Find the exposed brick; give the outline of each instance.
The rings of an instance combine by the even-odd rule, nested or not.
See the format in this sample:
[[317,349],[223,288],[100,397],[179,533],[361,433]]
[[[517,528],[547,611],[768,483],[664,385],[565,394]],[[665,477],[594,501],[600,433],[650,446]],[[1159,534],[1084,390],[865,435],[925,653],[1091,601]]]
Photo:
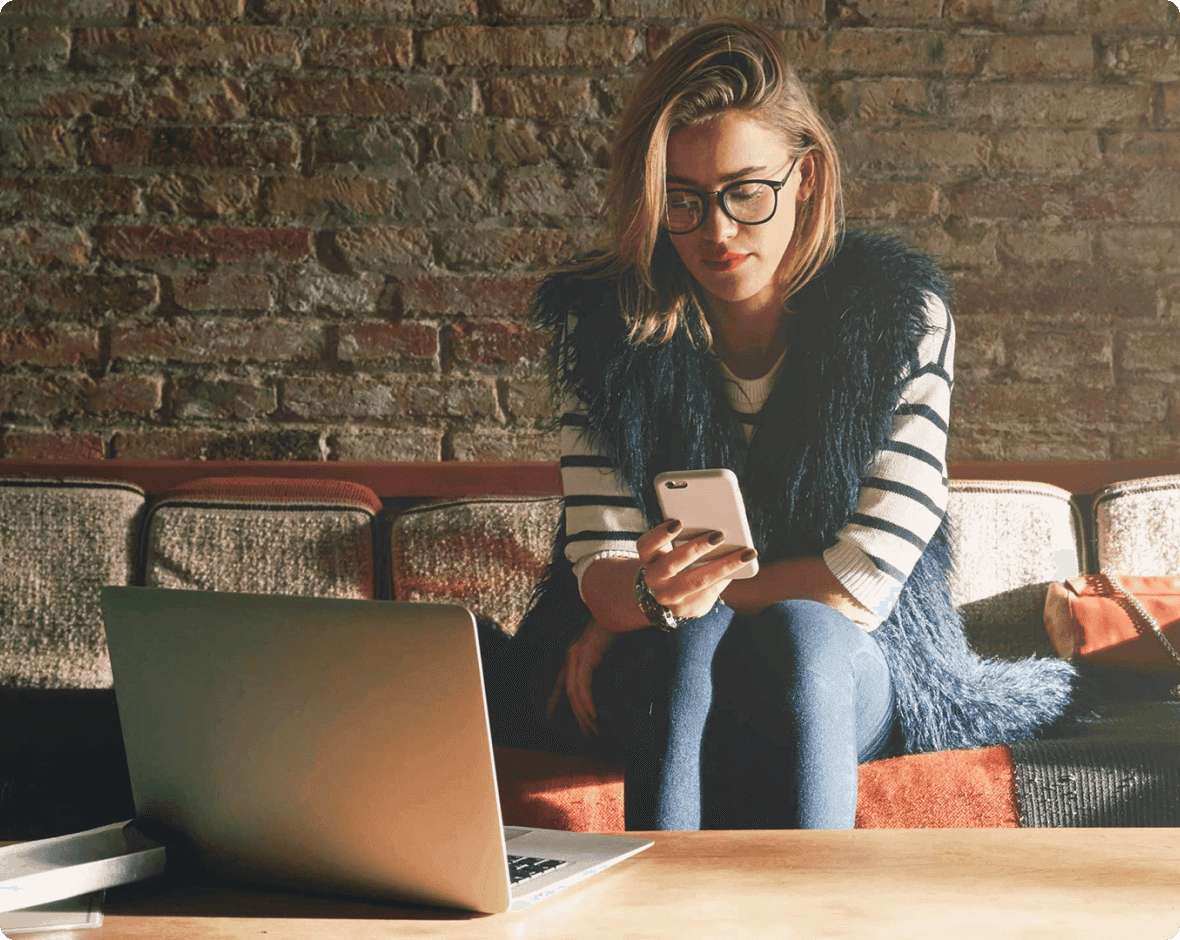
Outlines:
[[1180,125],[1180,85],[1170,85],[1164,87],[1163,92],[1162,123],[1167,126]]
[[977,126],[1006,129],[1016,126],[1075,127],[1132,127],[1146,125],[1152,117],[1152,91],[1148,86],[1072,83],[1064,84],[972,82],[948,87],[946,117],[958,122],[968,122]]
[[173,415],[180,420],[225,420],[244,421],[262,417],[274,411],[277,405],[277,394],[275,389],[259,383],[234,379],[204,379],[184,378],[177,381],[171,397]]
[[824,110],[837,123],[862,123],[868,125],[898,126],[929,122],[937,117],[941,106],[940,98],[926,81],[918,79],[897,78],[874,80],[853,79],[833,82],[819,97]]
[[1180,458],[1180,436],[1175,429],[1150,428],[1136,433],[1119,432],[1112,436],[1111,459],[1124,460],[1172,459]]
[[113,360],[175,361],[193,363],[217,363],[229,361],[279,362],[318,359],[324,355],[325,343],[322,328],[315,324],[276,320],[257,321],[216,318],[199,320],[181,319],[170,322],[120,322],[111,328],[111,356]]
[[405,69],[411,65],[413,58],[413,35],[410,30],[384,27],[368,27],[352,29],[315,29],[309,31],[303,54],[303,66],[308,67],[371,68],[392,68]]
[[254,460],[322,460],[326,455],[320,432],[301,428],[271,428],[247,432],[224,432],[215,430],[154,428],[147,430],[116,433],[113,438],[113,448],[116,459]]
[[949,199],[951,211],[976,218],[1057,219],[1088,220],[1118,219],[1126,216],[1137,188],[1132,183],[1086,179],[1076,182],[1045,183],[1015,180],[971,182],[951,188]]
[[441,459],[443,432],[435,429],[425,429],[419,430],[399,427],[395,429],[371,428],[345,428],[329,433],[328,442],[332,459],[343,461],[436,461]]
[[71,25],[86,22],[100,21],[114,23],[127,21],[130,17],[131,0],[12,0],[12,5],[8,12],[26,17],[31,17]]
[[[877,25],[889,22],[919,22],[936,21],[940,18],[943,0],[860,0],[852,7],[858,20],[863,20],[872,25]],[[848,8],[842,4],[839,12],[843,15]]]
[[906,183],[857,181],[848,183],[844,192],[846,211],[849,216],[855,218],[864,217],[898,219],[911,218],[928,219],[938,213],[939,191],[935,185],[928,183]]
[[189,120],[219,122],[244,119],[249,113],[248,93],[246,83],[240,79],[224,76],[209,76],[193,75],[181,76],[165,75],[145,90],[144,115],[151,120]]
[[443,377],[437,379],[403,376],[399,378],[399,398],[407,414],[426,416],[487,418],[502,421],[493,380],[481,378],[468,379]]
[[511,378],[506,381],[506,390],[505,403],[509,417],[555,419],[557,415],[557,407],[553,399],[549,380],[545,378]]
[[96,215],[133,215],[142,211],[138,184],[133,180],[103,175],[99,177],[28,177],[0,179],[0,211],[28,217],[55,218],[75,218]]
[[147,260],[164,257],[201,257],[219,261],[253,261],[262,256],[290,262],[302,260],[311,254],[311,240],[309,231],[292,228],[254,228],[155,226],[102,226],[96,231],[101,252],[108,257],[120,260]]
[[293,128],[282,125],[255,124],[248,127],[229,126],[221,127],[125,127],[105,125],[91,129],[86,138],[89,161],[95,166],[181,166],[265,168],[298,166],[302,146]]
[[22,363],[27,365],[56,367],[85,365],[88,361],[97,361],[100,352],[98,331],[78,326],[62,325],[54,327],[26,328],[0,331],[0,364],[7,365]]
[[258,176],[221,172],[192,175],[171,174],[151,177],[146,192],[146,204],[149,212],[166,216],[184,216],[200,218],[220,218],[230,216],[253,216],[260,208],[260,181]]
[[561,457],[560,442],[556,433],[528,431],[488,430],[455,433],[453,437],[453,451],[455,460],[476,461],[542,460],[553,461]]
[[982,74],[1049,76],[1087,75],[1093,71],[1095,63],[1093,42],[1090,35],[1071,35],[1002,36],[993,40],[987,45]]
[[383,226],[343,229],[335,233],[335,241],[350,267],[356,270],[385,272],[394,269],[425,267],[431,259],[432,249],[426,233],[420,228]]
[[162,407],[164,381],[162,377],[111,373],[97,380],[85,379],[81,381],[86,411],[103,414],[110,413],[122,413],[146,416],[158,411]]
[[978,315],[1048,324],[1093,326],[1155,319],[1157,300],[1155,288],[1130,271],[1124,278],[1106,269],[1096,270],[1090,265],[1073,267],[1063,266],[1049,275],[1026,277],[1009,276],[1001,280],[992,277],[960,279],[956,284],[958,310],[969,310]]
[[402,199],[398,185],[394,181],[356,177],[339,177],[316,176],[279,178],[271,181],[266,192],[269,214],[302,218],[330,218],[347,221],[354,221],[363,217],[397,215]]
[[0,376],[0,416],[13,415],[48,420],[66,412],[82,411],[84,398],[76,376],[62,375],[44,375],[10,374]]
[[1022,128],[1017,130],[999,133],[996,137],[995,156],[998,164],[1005,172],[1020,171],[1065,176],[1075,176],[1101,167],[1103,160],[1097,133],[1091,130],[1043,130],[1036,128]]
[[298,19],[342,18],[346,21],[363,20],[406,19],[415,12],[415,0],[337,0],[328,7],[318,0],[260,0],[258,7],[261,14],[267,18],[279,20]]
[[547,345],[547,338],[525,323],[515,322],[481,321],[473,323],[456,323],[448,327],[456,362],[466,365],[503,364],[535,361],[541,358]]
[[1180,171],[1173,169],[1157,170],[1136,176],[1129,204],[1126,208],[1126,214],[1142,222],[1180,222]]
[[531,296],[540,282],[534,277],[483,275],[436,275],[393,281],[400,294],[402,305],[407,314],[419,316],[458,315],[469,317],[523,317],[527,315]]
[[977,64],[983,53],[978,40],[974,37],[923,30],[884,29],[864,28],[826,31],[818,43],[810,30],[787,33],[787,44],[796,50],[801,73],[812,69],[823,68],[839,72],[855,72],[863,74],[907,74],[924,73],[971,75],[977,71]]
[[506,171],[500,179],[501,199],[498,209],[501,215],[515,217],[517,221],[534,218],[551,221],[557,224],[580,218],[594,222],[603,203],[606,180],[604,172],[582,172],[568,174],[554,166],[540,166]]
[[80,65],[96,69],[124,67],[152,68],[167,67],[224,68],[242,69],[264,67],[291,69],[299,66],[299,34],[293,31],[257,26],[227,26],[81,29],[76,32],[75,54]]
[[25,459],[84,460],[104,458],[105,446],[103,437],[95,432],[83,432],[38,430],[19,428],[10,428],[0,436],[0,450],[5,458]]
[[0,317],[17,318],[24,315],[26,307],[29,303],[32,293],[30,283],[27,277],[0,270]]
[[10,50],[7,63],[10,68],[55,70],[64,67],[68,60],[70,49],[70,34],[67,29],[58,27],[24,27],[0,31],[0,46]]
[[1116,76],[1156,82],[1171,82],[1180,81],[1180,36],[1172,35],[1126,38],[1105,44],[1101,60],[1104,69]]
[[212,443],[224,437],[222,432],[210,429],[187,428],[183,429],[163,428],[154,428],[141,431],[117,431],[112,438],[113,456],[118,459],[148,460],[163,459],[207,459],[206,448]]
[[440,160],[450,162],[493,163],[509,166],[540,164],[550,155],[550,149],[538,139],[537,127],[528,122],[510,120],[454,122],[440,131],[434,142],[434,149]]
[[825,6],[823,0],[732,0],[720,5],[714,0],[606,0],[609,17],[628,18],[678,19],[701,20],[722,14],[774,23],[824,22]]
[[554,267],[588,250],[598,242],[602,234],[593,230],[512,228],[500,229],[484,228],[462,232],[446,233],[441,242],[439,261],[448,267],[460,270],[489,270],[524,269],[536,271]]
[[1092,261],[1092,239],[1089,229],[1069,226],[1045,225],[1035,221],[1024,225],[1006,225],[1000,235],[999,245],[1000,253],[1006,263],[1013,265],[1059,264],[1063,262],[1086,263]]
[[1104,137],[1104,157],[1107,164],[1120,168],[1149,169],[1156,167],[1163,168],[1180,166],[1180,131],[1136,131],[1123,133],[1111,133]]
[[494,76],[487,82],[485,96],[485,112],[494,117],[521,118],[544,121],[590,116],[596,109],[591,93],[589,77],[558,75],[523,75],[518,76]]
[[[546,129],[540,134],[540,141],[559,165],[580,168],[591,166],[602,169],[608,169],[610,165],[610,141],[603,128],[593,126],[583,127],[573,127],[560,125]],[[530,159],[531,152],[516,146],[516,137],[509,134],[505,125],[504,133],[496,138],[493,154],[500,163],[508,164],[538,162]]]
[[978,384],[997,377],[1006,372],[1008,354],[1003,329],[1003,321],[989,320],[982,323],[968,312],[956,318],[955,329],[955,353],[954,364],[956,377],[959,382],[972,381]]
[[136,11],[147,20],[158,21],[220,19],[239,19],[244,16],[245,0],[139,0]]
[[76,74],[63,74],[46,75],[26,74],[12,87],[4,89],[4,107],[9,115],[20,117],[56,117],[75,118],[85,113],[101,117],[121,117],[129,115],[131,108],[132,80],[128,79],[107,80],[103,79],[83,80]]
[[490,0],[490,10],[493,15],[513,20],[538,19],[562,19],[579,20],[598,16],[601,10],[600,0]]
[[[969,270],[980,269],[994,271],[998,262],[998,226],[992,222],[983,222],[952,216],[940,227],[916,220],[907,237],[919,250],[937,258],[940,263],[959,270]],[[889,222],[887,231],[905,239],[907,235],[896,222]]]
[[439,351],[438,327],[423,323],[415,322],[362,321],[349,323],[341,328],[338,349],[338,359],[362,363],[381,361],[436,361]]
[[283,384],[282,403],[285,409],[297,418],[309,420],[350,418],[364,420],[377,420],[396,417],[407,412],[402,395],[402,384],[396,376],[387,381],[359,375],[345,377],[321,375],[317,376],[287,378]]
[[956,391],[958,407],[954,417],[971,424],[1010,429],[1054,429],[1064,427],[1099,429],[1114,429],[1120,424],[1123,414],[1123,394],[1121,389],[1086,387],[1070,384],[1025,382],[996,385],[966,385]]
[[947,5],[944,15],[956,23],[970,23],[1009,28],[1064,28],[1078,30],[1097,27],[1159,26],[1162,3],[1136,0],[1029,0],[952,0]]
[[451,117],[472,113],[477,99],[472,81],[448,81],[430,76],[410,76],[403,79],[392,79],[326,75],[313,77],[277,78],[263,94],[263,111],[282,117],[333,117],[344,114],[357,118],[387,115],[427,118],[444,116]]
[[20,169],[73,169],[76,164],[78,148],[74,134],[70,126],[45,122],[0,123],[0,167],[10,167]]
[[0,228],[0,263],[21,266],[63,266],[81,267],[89,262],[92,244],[87,232],[77,227],[44,225]]
[[911,173],[920,169],[928,172],[974,170],[986,169],[992,146],[990,138],[983,134],[950,130],[911,130],[884,130],[846,131],[840,135],[840,149],[844,167],[852,179],[863,173],[885,171]]
[[46,274],[38,277],[31,283],[29,304],[33,309],[88,320],[94,320],[113,314],[124,317],[149,312],[158,306],[160,298],[160,284],[157,276],[143,273],[125,274]]
[[1017,428],[981,429],[957,427],[952,408],[951,434],[948,443],[948,461],[985,461],[1110,460],[1112,455],[1107,434],[1095,434],[1091,429],[1079,430],[1041,428],[1033,432]]
[[1120,227],[1104,226],[1096,233],[1103,259],[1120,267],[1163,268],[1180,268],[1180,232],[1173,228],[1143,226],[1139,227]]
[[1024,380],[1062,382],[1066,384],[1081,382],[1091,386],[1110,386],[1114,384],[1113,361],[1113,339],[1110,331],[1055,331],[1043,330],[1017,333],[1012,336],[1008,344],[1010,355],[1009,365],[1016,378]]
[[572,27],[567,26],[523,27],[453,26],[426,32],[422,37],[422,53],[425,63],[449,66],[488,66],[545,68],[575,66],[585,68],[627,65],[640,55],[643,45],[636,31],[629,28],[597,26]]
[[1168,331],[1158,330],[1120,330],[1120,342],[1116,362],[1120,375],[1131,377],[1149,375],[1156,376],[1167,382],[1180,381],[1180,344],[1177,340],[1177,330]]
[[319,124],[314,131],[309,161],[316,170],[334,170],[342,167],[363,172],[366,177],[387,177],[402,178],[412,176],[417,170],[421,150],[419,140],[413,130],[399,121],[386,122],[375,120],[355,125]]
[[270,279],[264,275],[220,272],[205,274],[195,274],[177,278],[173,283],[173,296],[177,305],[191,311],[228,310],[270,310],[274,305],[274,291]]
[[298,272],[287,282],[283,304],[284,308],[294,313],[338,313],[350,316],[359,316],[371,313],[376,310],[384,285],[384,277],[375,273],[361,273],[354,275],[334,275]]

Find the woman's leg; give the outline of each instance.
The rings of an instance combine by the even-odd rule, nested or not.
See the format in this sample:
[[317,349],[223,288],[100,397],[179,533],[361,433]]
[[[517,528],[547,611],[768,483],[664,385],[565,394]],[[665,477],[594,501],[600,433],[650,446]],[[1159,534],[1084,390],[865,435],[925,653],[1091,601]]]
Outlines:
[[825,605],[809,601],[783,601],[754,616],[736,618],[717,647],[713,662],[713,708],[704,744],[707,755],[704,825],[711,828],[852,828],[855,819],[858,763],[880,755],[888,742],[893,720],[893,694],[887,665],[876,641],[845,617]]

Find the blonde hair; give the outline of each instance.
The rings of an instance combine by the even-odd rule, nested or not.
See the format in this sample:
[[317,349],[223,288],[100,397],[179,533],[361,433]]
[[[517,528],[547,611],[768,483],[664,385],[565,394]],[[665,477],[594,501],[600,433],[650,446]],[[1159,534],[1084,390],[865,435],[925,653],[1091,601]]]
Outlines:
[[587,268],[586,274],[630,274],[631,290],[621,289],[620,303],[634,342],[667,342],[693,310],[708,342],[712,339],[691,279],[660,223],[665,197],[667,139],[675,130],[705,122],[723,111],[741,110],[783,135],[787,145],[801,157],[810,154],[814,186],[808,199],[800,205],[783,284],[786,299],[799,290],[832,256],[842,222],[839,163],[832,137],[787,60],[780,43],[770,32],[751,23],[726,17],[698,27],[677,40],[646,70],[623,113],[614,143],[606,206],[610,216],[612,247]]

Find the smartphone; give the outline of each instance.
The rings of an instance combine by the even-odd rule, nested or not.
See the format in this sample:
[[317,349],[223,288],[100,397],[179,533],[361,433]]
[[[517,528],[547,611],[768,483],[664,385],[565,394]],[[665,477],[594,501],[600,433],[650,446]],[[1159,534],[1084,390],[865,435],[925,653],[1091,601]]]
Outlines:
[[[698,564],[738,549],[751,548],[753,543],[743,500],[736,475],[728,468],[660,473],[654,482],[660,507],[665,519],[679,519],[683,526],[674,540],[674,546],[707,532],[720,531],[725,535],[722,544],[698,560]],[[751,578],[759,571],[756,558],[732,574],[733,579]]]

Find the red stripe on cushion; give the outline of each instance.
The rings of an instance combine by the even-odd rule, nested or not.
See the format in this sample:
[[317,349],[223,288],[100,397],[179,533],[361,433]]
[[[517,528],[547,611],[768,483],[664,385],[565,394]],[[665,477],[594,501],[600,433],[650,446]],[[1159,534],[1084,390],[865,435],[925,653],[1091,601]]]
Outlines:
[[856,828],[1017,828],[1021,826],[1012,756],[1008,746],[995,746],[979,749],[939,752],[899,757],[863,764],[860,769]]
[[623,771],[600,760],[496,746],[494,752],[503,821],[508,825],[590,832],[620,832],[624,830],[623,793]]
[[351,504],[365,509],[375,515],[382,510],[381,500],[370,488],[361,484],[339,480],[321,480],[278,477],[251,478],[243,477],[206,477],[182,484],[161,494],[162,499],[167,501],[211,499],[218,500],[282,502],[286,503]]

